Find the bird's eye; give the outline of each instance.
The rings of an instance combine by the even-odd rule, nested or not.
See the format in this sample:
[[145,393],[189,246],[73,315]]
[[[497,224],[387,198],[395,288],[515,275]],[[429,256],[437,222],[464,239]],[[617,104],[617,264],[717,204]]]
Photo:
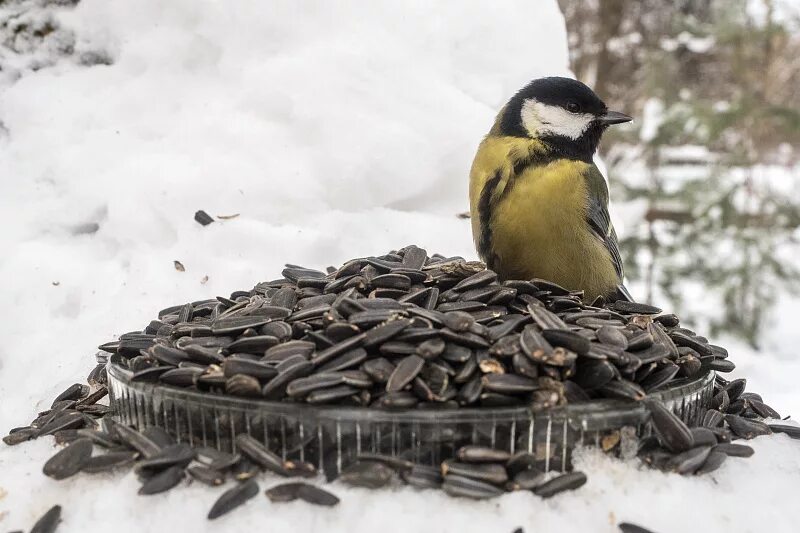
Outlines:
[[570,113],[575,113],[579,112],[580,108],[580,107],[577,103],[573,102],[568,102],[566,108]]

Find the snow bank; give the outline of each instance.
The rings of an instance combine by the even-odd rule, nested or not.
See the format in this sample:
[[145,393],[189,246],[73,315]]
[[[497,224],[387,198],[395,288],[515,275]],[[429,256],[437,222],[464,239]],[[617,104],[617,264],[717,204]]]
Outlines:
[[[278,275],[285,261],[321,268],[355,256],[380,253],[413,242],[433,251],[474,257],[468,222],[454,216],[467,208],[466,178],[474,149],[506,98],[532,77],[566,73],[567,56],[564,24],[555,1],[363,2],[282,1],[256,2],[83,0],[74,10],[58,10],[57,21],[74,32],[75,49],[109,55],[114,64],[88,67],[67,59],[35,71],[18,61],[20,79],[0,90],[0,120],[8,132],[0,138],[0,280],[0,337],[0,430],[26,423],[69,383],[82,380],[93,363],[94,346],[122,332],[143,327],[160,307],[228,293]],[[301,504],[269,505],[262,496],[218,523],[208,523],[203,516],[221,491],[192,485],[155,498],[137,497],[134,475],[82,477],[59,483],[41,476],[41,465],[53,450],[49,438],[11,448],[0,445],[0,529],[28,528],[53,503],[65,505],[62,532],[114,527],[118,532],[244,530],[261,523],[271,531],[508,531],[523,525],[530,531],[613,531],[615,520],[632,520],[662,531],[714,530],[760,531],[767,515],[771,531],[790,531],[792,524],[781,510],[800,479],[797,444],[780,436],[757,441],[753,460],[733,460],[710,479],[682,479],[589,454],[582,464],[591,479],[583,490],[548,501],[517,493],[488,503],[463,502],[435,492],[399,489],[374,493],[333,486],[344,502],[336,510],[312,509]],[[241,215],[203,228],[191,219],[201,207],[213,215]],[[181,260],[187,271],[175,271],[172,260]],[[762,371],[764,389],[776,382]]]
[[[0,242],[8,252],[0,260],[1,291],[8,310],[0,328],[9,341],[0,348],[0,420],[21,424],[37,401],[86,373],[94,346],[115,334],[142,327],[160,307],[251,287],[256,281],[278,277],[285,261],[323,267],[358,255],[377,254],[412,242],[449,254],[474,255],[468,222],[454,216],[467,208],[467,175],[474,149],[506,98],[532,77],[567,72],[564,24],[555,2],[499,2],[489,10],[480,0],[443,5],[425,2],[198,2],[194,0],[128,2],[85,0],[73,10],[57,11],[61,26],[73,29],[77,48],[106,51],[115,63],[86,68],[66,61],[24,76],[0,94],[0,117],[9,133],[0,146],[1,209],[5,217]],[[240,213],[239,218],[201,228],[191,217],[201,207],[213,215]],[[48,361],[37,373],[29,372],[33,358]],[[187,270],[177,273],[171,263],[177,258]]]

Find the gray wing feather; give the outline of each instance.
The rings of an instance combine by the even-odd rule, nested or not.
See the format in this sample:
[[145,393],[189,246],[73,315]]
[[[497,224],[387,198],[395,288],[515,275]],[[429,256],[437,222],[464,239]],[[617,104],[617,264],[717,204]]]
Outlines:
[[624,273],[623,264],[619,249],[617,236],[611,221],[608,209],[608,190],[604,179],[598,168],[593,163],[585,173],[589,197],[587,216],[588,225],[608,250],[621,283]]

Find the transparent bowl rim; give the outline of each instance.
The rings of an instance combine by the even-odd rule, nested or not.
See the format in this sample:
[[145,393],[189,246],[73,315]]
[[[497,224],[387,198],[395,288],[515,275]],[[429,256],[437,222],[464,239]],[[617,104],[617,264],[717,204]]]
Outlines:
[[[182,401],[209,408],[232,409],[239,411],[257,411],[263,414],[287,415],[308,419],[407,422],[467,422],[540,417],[573,419],[578,418],[600,418],[626,416],[645,416],[646,410],[642,402],[608,399],[570,404],[536,412],[525,406],[505,407],[476,407],[452,409],[421,408],[409,409],[384,409],[372,407],[329,405],[311,405],[302,403],[284,402],[209,393],[157,383],[135,382],[131,380],[133,372],[109,361],[106,366],[109,377],[154,400],[159,396],[164,399]],[[703,391],[715,377],[714,370],[709,370],[691,379],[685,378],[677,381],[671,386],[660,391],[648,394],[647,398],[669,403]]]

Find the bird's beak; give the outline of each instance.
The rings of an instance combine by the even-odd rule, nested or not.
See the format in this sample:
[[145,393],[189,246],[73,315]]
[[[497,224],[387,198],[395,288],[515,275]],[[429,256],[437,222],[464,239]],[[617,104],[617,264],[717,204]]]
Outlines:
[[597,119],[598,122],[604,125],[610,125],[624,123],[628,122],[633,120],[633,118],[623,113],[615,111],[608,111],[604,114],[599,116]]

